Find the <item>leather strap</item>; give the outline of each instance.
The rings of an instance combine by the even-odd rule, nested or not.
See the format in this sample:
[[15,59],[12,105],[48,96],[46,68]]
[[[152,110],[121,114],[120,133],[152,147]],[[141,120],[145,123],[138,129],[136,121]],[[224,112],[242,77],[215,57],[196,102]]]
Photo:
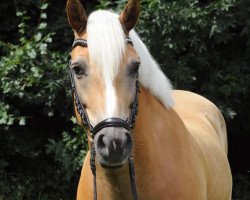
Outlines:
[[130,128],[130,126],[127,121],[122,120],[124,119],[116,118],[108,118],[98,123],[92,130],[92,134],[95,135],[101,130],[104,128],[111,127],[121,127],[127,129],[125,130],[131,131]]

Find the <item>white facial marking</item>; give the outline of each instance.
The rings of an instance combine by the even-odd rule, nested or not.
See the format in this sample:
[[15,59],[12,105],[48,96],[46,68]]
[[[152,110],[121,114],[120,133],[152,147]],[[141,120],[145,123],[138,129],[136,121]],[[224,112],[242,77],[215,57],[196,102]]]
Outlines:
[[115,89],[111,81],[106,81],[105,85],[106,87],[106,113],[107,117],[114,117],[114,113],[116,108],[116,100]]

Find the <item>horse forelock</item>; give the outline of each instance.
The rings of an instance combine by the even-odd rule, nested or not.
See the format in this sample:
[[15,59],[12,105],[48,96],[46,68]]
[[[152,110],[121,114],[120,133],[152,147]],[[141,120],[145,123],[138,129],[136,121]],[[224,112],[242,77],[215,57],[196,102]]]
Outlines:
[[107,11],[100,10],[94,12],[89,16],[87,24],[87,35],[89,54],[90,59],[92,60],[102,73],[104,78],[105,82],[112,82],[119,70],[120,65],[125,51],[125,35],[117,15],[111,12]]
[[97,68],[102,74],[105,86],[105,91],[106,100],[105,98],[106,106],[106,117],[112,117],[116,109],[117,99],[113,83],[114,78],[115,78],[119,71],[119,67],[120,67],[125,50],[125,35],[117,15],[111,12],[107,11],[100,10],[94,12],[89,16],[87,24],[87,35],[89,55],[89,59],[94,63]]

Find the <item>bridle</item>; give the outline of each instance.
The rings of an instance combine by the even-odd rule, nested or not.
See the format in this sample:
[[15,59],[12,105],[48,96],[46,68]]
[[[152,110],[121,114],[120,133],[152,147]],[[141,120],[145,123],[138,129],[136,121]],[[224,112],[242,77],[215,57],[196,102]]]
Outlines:
[[[85,107],[82,103],[78,95],[74,77],[74,73],[71,67],[71,60],[69,61],[70,69],[70,75],[72,92],[75,100],[75,105],[80,116],[82,122],[86,127],[89,130],[91,139],[90,164],[93,176],[94,196],[94,200],[97,200],[96,176],[95,155],[96,153],[94,145],[94,138],[97,133],[103,129],[109,127],[119,127],[124,128],[129,131],[130,135],[134,127],[138,111],[138,98],[139,90],[138,71],[136,77],[136,90],[134,99],[131,105],[131,111],[129,119],[123,120],[124,119],[114,117],[105,119],[98,123],[97,125],[93,126],[89,119],[88,114]],[[129,166],[129,170],[131,187],[133,200],[137,200],[137,193],[135,179],[134,163],[133,160],[132,155],[130,155],[128,160]],[[75,39],[72,46],[72,50],[77,46],[88,47],[87,40],[83,39]],[[132,40],[130,38],[126,38],[127,43],[133,46]]]
[[[90,121],[87,113],[85,108],[79,98],[76,87],[74,79],[74,73],[72,69],[70,70],[71,86],[72,90],[74,94],[75,99],[75,103],[78,112],[81,117],[83,124],[87,127],[91,134],[91,137],[94,138],[97,133],[104,128],[109,127],[120,127],[124,128],[129,131],[130,131],[134,128],[135,120],[137,115],[138,109],[138,97],[139,89],[138,72],[136,75],[136,91],[134,99],[132,104],[131,105],[131,112],[130,116],[126,121],[120,118],[108,118],[100,122],[95,126],[92,125]],[[77,46],[87,47],[87,40],[83,39],[76,39],[73,44],[72,46],[72,50]],[[128,38],[126,40],[128,44],[129,44],[133,45],[132,40]],[[71,61],[70,60],[69,65],[71,65]]]

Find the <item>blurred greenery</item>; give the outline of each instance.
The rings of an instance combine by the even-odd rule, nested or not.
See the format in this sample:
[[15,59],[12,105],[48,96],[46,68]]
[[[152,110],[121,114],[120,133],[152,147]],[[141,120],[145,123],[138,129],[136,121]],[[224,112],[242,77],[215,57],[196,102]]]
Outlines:
[[[51,199],[74,199],[83,159],[87,151],[86,137],[83,130],[76,125],[72,107],[70,86],[68,74],[68,63],[70,47],[73,40],[73,33],[68,25],[65,10],[66,1],[62,2],[54,0],[49,1],[31,0],[2,0],[0,4],[0,77],[1,81],[0,90],[0,200]],[[234,180],[233,200],[245,200],[250,199],[250,134],[250,118],[247,112],[250,108],[250,0],[225,0],[211,1],[183,0],[176,1],[170,0],[141,0],[142,10],[139,22],[136,29],[142,39],[149,47],[152,53],[176,88],[194,91],[212,100],[222,111],[227,121],[229,142],[229,159],[232,169]],[[88,13],[96,9],[109,9],[120,12],[128,0],[97,0],[83,2]]]

